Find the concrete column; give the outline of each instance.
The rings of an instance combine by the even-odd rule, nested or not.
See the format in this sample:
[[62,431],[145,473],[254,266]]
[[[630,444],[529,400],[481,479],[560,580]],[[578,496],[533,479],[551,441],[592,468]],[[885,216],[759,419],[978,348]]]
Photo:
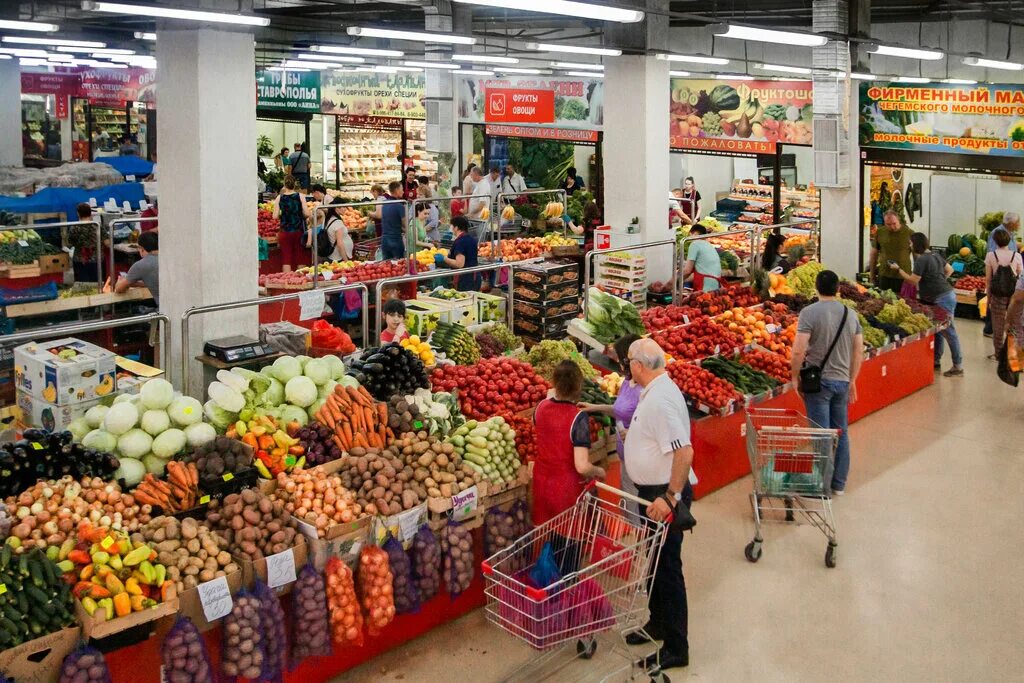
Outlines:
[[[255,298],[258,284],[257,234],[254,204],[257,190],[254,40],[251,34],[207,29],[163,30],[158,26],[157,56],[160,72],[158,135],[160,142],[160,251],[161,311],[170,317],[174,337],[173,360],[181,358],[180,322],[183,312],[191,307]],[[254,307],[235,311],[197,316],[190,321],[189,358],[201,352],[203,341],[238,334],[256,337],[258,313]],[[200,364],[189,361],[191,393],[199,398],[204,391]],[[176,383],[181,379],[176,362],[172,364]]]
[[[669,76],[669,62],[646,56],[606,57],[605,90],[609,93],[629,93],[621,97],[606,97],[604,107],[603,165],[605,200],[605,221],[615,230],[624,230],[634,216],[639,218],[642,242],[661,241],[672,235],[668,222],[668,195],[670,188],[669,129],[665,112],[670,109]],[[650,280],[664,280],[670,276],[672,249],[666,246],[663,253],[647,254]]]
[[821,188],[821,260],[827,267],[843,277],[853,278],[859,267],[859,237],[861,217],[863,210],[859,172],[859,150],[857,133],[858,91],[855,84],[847,90],[845,97],[846,110],[844,120],[850,126],[845,142],[850,172],[850,182],[848,187],[838,188]]
[[20,95],[21,91],[20,70],[17,58],[11,59],[0,59],[0,92],[4,92],[4,97],[0,98],[0,167],[23,166],[23,155],[21,141],[21,112]]

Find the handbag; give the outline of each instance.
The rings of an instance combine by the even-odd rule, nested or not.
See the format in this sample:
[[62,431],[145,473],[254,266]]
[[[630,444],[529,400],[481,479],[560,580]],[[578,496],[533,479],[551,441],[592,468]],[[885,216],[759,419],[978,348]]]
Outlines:
[[844,329],[849,311],[848,307],[844,306],[844,310],[841,321],[827,352],[822,361],[820,366],[809,364],[805,362],[801,368],[799,375],[799,391],[803,394],[808,394],[819,393],[821,390],[821,376],[823,368],[825,367]]
[[689,506],[685,500],[680,500],[675,508],[673,520],[670,527],[679,529],[684,532],[690,531],[696,526],[697,522],[690,510]]
[[999,353],[997,370],[997,374],[1001,381],[1011,386],[1018,386],[1021,367],[1017,353],[1017,349],[1016,340],[1013,334],[1007,334]]

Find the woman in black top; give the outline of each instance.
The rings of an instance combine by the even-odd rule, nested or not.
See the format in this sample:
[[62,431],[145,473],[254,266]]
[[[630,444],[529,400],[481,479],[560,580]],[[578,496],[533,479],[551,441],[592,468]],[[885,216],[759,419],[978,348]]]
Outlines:
[[690,176],[685,178],[683,187],[681,193],[680,202],[682,211],[695,223],[699,221],[701,217],[701,196],[695,185],[694,177]]
[[762,267],[766,272],[777,268],[781,269],[782,274],[788,273],[792,266],[789,262],[784,250],[785,236],[776,232],[772,232],[766,240],[761,263]]

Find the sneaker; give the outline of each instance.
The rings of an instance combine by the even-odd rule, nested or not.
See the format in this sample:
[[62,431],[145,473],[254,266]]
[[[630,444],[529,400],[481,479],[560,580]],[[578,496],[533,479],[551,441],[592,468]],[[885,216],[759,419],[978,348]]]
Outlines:
[[964,374],[964,369],[955,367],[943,373],[943,377],[962,377]]
[[934,371],[940,371],[941,369],[941,364],[938,364],[938,363],[933,366]]
[[844,489],[833,489],[832,492],[833,496],[843,496],[845,493]]
[[983,336],[987,338],[991,338],[993,337],[993,333],[991,332],[983,332]]

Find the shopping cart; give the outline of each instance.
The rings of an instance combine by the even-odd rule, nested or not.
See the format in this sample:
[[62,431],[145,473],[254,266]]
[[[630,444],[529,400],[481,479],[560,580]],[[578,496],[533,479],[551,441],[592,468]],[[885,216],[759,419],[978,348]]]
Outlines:
[[840,430],[822,428],[795,410],[750,408],[747,412],[746,437],[754,485],[750,498],[754,514],[755,538],[745,547],[745,557],[752,562],[758,562],[762,553],[761,525],[764,511],[783,511],[787,522],[795,521],[794,511],[798,511],[829,538],[824,561],[827,567],[835,568],[838,543],[835,520],[831,505],[831,487],[835,452]]
[[[567,681],[565,667],[577,659],[591,659],[597,650],[598,639],[612,632],[610,652],[622,656],[624,663],[611,656],[616,668],[599,680],[607,680],[619,673],[632,680],[637,675],[666,683],[670,680],[657,666],[647,671],[626,648],[624,636],[641,630],[647,618],[649,591],[669,524],[654,522],[641,515],[634,502],[646,509],[648,502],[597,481],[580,496],[575,505],[521,537],[483,562],[488,621],[545,654],[533,658],[504,680],[540,681],[561,671],[558,681]],[[529,577],[547,543],[551,548],[562,578],[544,587],[535,586]],[[613,495],[617,502],[598,497],[596,488]],[[588,666],[583,680],[595,681],[594,671]],[[573,645],[576,655],[560,658]]]
[[381,246],[382,238],[377,238],[365,239],[354,244],[353,249],[353,260],[364,261],[371,261],[376,259],[376,254]]

